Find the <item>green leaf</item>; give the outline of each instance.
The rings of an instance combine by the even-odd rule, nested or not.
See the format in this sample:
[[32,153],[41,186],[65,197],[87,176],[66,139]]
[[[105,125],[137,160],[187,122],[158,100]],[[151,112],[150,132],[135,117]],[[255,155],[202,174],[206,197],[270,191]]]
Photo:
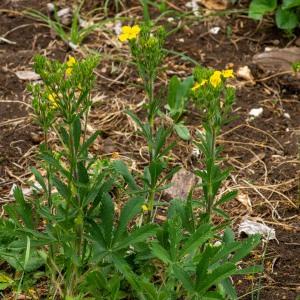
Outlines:
[[257,265],[253,266],[247,267],[243,269],[239,269],[234,273],[237,275],[241,275],[254,274],[263,272],[263,266],[259,265]]
[[[220,282],[220,284],[224,290],[230,300],[236,300],[238,296],[235,288],[230,278],[227,278]],[[223,299],[222,297],[221,299]]]
[[159,259],[164,263],[167,264],[171,264],[172,262],[172,260],[169,254],[165,248],[164,248],[159,244],[155,242],[156,243],[153,243],[151,248],[153,255]]
[[71,196],[71,191],[70,191],[68,186],[65,184],[59,179],[55,176],[53,176],[52,181],[54,185],[59,193],[65,200],[69,200]]
[[221,294],[215,291],[209,291],[203,296],[204,297],[200,299],[204,300],[223,300],[224,298]]
[[215,269],[211,271],[212,272],[208,274],[207,273],[205,278],[201,279],[200,277],[199,282],[200,283],[196,286],[196,290],[201,294],[203,294],[206,292],[214,285],[235,273],[236,269],[236,268],[235,264],[231,263],[224,263]]
[[79,155],[81,155],[85,152],[87,151],[90,146],[100,134],[100,133],[101,132],[97,131],[91,135],[80,148],[79,153]]
[[229,192],[228,192],[223,195],[222,196],[219,201],[218,200],[216,204],[215,205],[215,206],[219,206],[233,199],[237,196],[237,191],[231,191]]
[[80,144],[81,128],[81,124],[80,119],[78,116],[74,121],[72,131],[73,129],[73,139],[75,151],[77,153]]
[[179,137],[184,140],[190,140],[190,135],[189,131],[187,127],[181,123],[177,124],[176,125],[175,123],[174,128]]
[[209,224],[203,224],[199,226],[199,227],[188,239],[183,247],[180,254],[181,256],[182,257],[188,254],[190,254],[190,255],[205,242],[209,239],[213,237],[212,226]]
[[31,171],[34,175],[36,180],[40,185],[43,189],[45,193],[47,193],[47,189],[46,184],[42,175],[41,174],[36,168],[32,167],[31,170]]
[[177,76],[173,76],[170,81],[169,83],[168,92],[167,100],[168,102],[169,108],[172,110],[176,108],[176,97],[177,89],[180,83],[180,82]]
[[61,166],[60,162],[51,155],[47,153],[42,153],[41,156],[41,158],[56,169],[60,171],[66,178],[68,178],[70,177],[70,173],[65,169]]
[[129,246],[134,246],[134,244],[144,241],[145,241],[151,236],[155,235],[155,234],[157,230],[157,226],[154,224],[148,224],[136,229],[132,232],[130,232],[128,236],[124,238],[120,241],[115,244],[114,250],[118,250],[123,249]]
[[277,6],[277,0],[253,0],[250,5],[249,10],[249,17],[250,17],[257,20],[261,20],[264,14],[271,12],[275,10]]
[[102,197],[102,198],[100,214],[101,221],[101,226],[103,229],[104,237],[106,244],[109,248],[111,244],[112,233],[113,229],[114,215],[114,204],[109,194],[108,196]]
[[300,7],[300,0],[283,0],[282,7],[282,9],[289,9],[295,7]]
[[240,243],[242,243],[242,244],[241,248],[235,252],[234,256],[232,257],[230,261],[236,263],[246,256],[260,243],[260,239],[261,239],[260,235],[253,235],[249,237],[244,241]]
[[222,239],[225,244],[233,243],[235,240],[235,235],[233,231],[230,227],[226,227],[226,228],[223,235]]
[[133,287],[134,289],[138,290],[139,288],[139,283],[135,275],[131,269],[129,265],[125,260],[125,259],[116,254],[112,254],[112,259],[115,266],[117,270],[122,273],[129,282]]
[[299,23],[299,19],[296,13],[290,10],[285,10],[280,7],[276,12],[276,23],[278,27],[278,28],[286,30],[292,30],[297,27]]
[[5,289],[13,285],[14,284],[14,280],[7,275],[3,273],[0,273],[0,291]]
[[90,221],[90,234],[92,238],[92,240],[98,244],[100,247],[102,252],[105,249],[109,248],[110,245],[107,245],[106,241],[103,235],[101,226],[100,225],[95,223],[94,221]]
[[30,253],[27,250],[27,256],[23,252],[25,251],[20,252],[22,251],[11,250],[9,254],[5,255],[6,254],[2,254],[1,257],[3,259],[16,270],[18,271],[22,271],[31,272],[39,269],[40,267],[44,265],[44,259],[40,257],[37,251],[35,250],[31,250]]
[[32,212],[32,208],[30,204],[26,202],[21,188],[17,187],[13,189],[13,194],[16,201],[16,205],[15,208],[17,212],[21,217],[23,221],[27,228],[33,229],[34,225],[33,224]]
[[183,269],[176,265],[173,265],[172,270],[173,268],[174,275],[177,279],[181,281],[185,289],[190,292],[194,292],[194,288],[193,284],[190,279],[188,273],[183,270]]
[[121,238],[122,234],[126,231],[128,223],[140,212],[141,212],[141,207],[144,203],[144,199],[140,198],[133,198],[128,201],[124,206],[121,212],[118,226],[116,230],[113,242],[114,245]]
[[125,181],[128,185],[129,187],[132,191],[136,191],[140,189],[139,188],[135,181],[134,177],[132,175],[129,171],[128,168],[124,162],[120,160],[116,160],[118,161],[114,161],[112,165],[113,167],[116,171],[117,172],[122,175]]

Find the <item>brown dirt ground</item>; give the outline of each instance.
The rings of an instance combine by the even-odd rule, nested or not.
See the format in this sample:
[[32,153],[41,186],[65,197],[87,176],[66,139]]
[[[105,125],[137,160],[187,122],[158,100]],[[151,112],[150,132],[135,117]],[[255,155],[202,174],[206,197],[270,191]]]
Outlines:
[[[217,17],[200,22],[194,18],[185,20],[181,29],[167,39],[167,48],[185,53],[205,66],[221,68],[231,65],[236,69],[241,66],[249,65],[257,82],[252,85],[239,80],[234,83],[237,87],[237,98],[235,109],[238,119],[226,127],[219,141],[223,146],[227,164],[235,167],[228,185],[240,189],[241,193],[249,196],[252,206],[252,211],[236,199],[226,208],[232,214],[235,227],[245,215],[263,219],[268,225],[275,228],[278,242],[271,241],[268,246],[261,299],[295,299],[300,293],[300,241],[298,185],[299,181],[299,162],[297,158],[300,126],[300,111],[299,88],[284,77],[276,76],[266,80],[267,75],[251,63],[253,54],[263,51],[266,46],[284,47],[293,44],[293,39],[286,37],[273,26],[269,21],[258,24],[241,14],[233,14],[222,17]],[[27,18],[19,13],[26,7],[45,10],[46,1],[30,0],[5,0],[0,2],[0,34],[16,44],[0,43],[0,202],[7,201],[9,192],[13,183],[25,183],[30,174],[28,167],[34,164],[34,155],[38,146],[36,135],[39,129],[31,121],[25,82],[18,79],[14,73],[18,70],[31,69],[33,54],[42,53],[54,58],[64,59],[70,50],[60,41],[52,37],[49,30],[37,22]],[[97,102],[91,114],[91,126],[104,132],[103,138],[95,148],[95,152],[100,155],[118,151],[124,159],[136,160],[137,169],[144,164],[143,140],[131,134],[134,128],[122,111],[126,107],[140,111],[139,104],[143,97],[134,69],[128,63],[128,52],[126,47],[118,48],[112,34],[98,32],[86,41],[86,45],[102,54],[102,62],[97,72],[98,78],[94,93]],[[172,55],[167,58],[164,67],[165,71],[160,77],[161,87],[171,75],[185,76],[191,74],[192,64]],[[180,142],[175,152],[178,161],[188,168],[196,167],[197,161],[190,156],[192,145]],[[235,279],[241,296],[251,289],[252,278]],[[199,116],[193,110],[187,113],[186,121],[194,133]],[[251,108],[263,107],[264,111],[262,116],[250,121],[248,115]],[[207,30],[214,26],[221,26],[221,32],[213,36]],[[186,9],[183,1],[172,1],[180,11]],[[260,262],[261,251],[257,250],[250,259]],[[87,8],[95,8],[98,1],[87,1]],[[141,9],[134,9],[134,14],[141,15]],[[140,145],[132,152],[133,144]],[[137,7],[136,0],[130,7]],[[177,24],[167,23],[170,28]],[[284,117],[284,113],[288,113],[290,118]],[[240,3],[237,8],[245,6]],[[251,299],[250,295],[243,299]]]

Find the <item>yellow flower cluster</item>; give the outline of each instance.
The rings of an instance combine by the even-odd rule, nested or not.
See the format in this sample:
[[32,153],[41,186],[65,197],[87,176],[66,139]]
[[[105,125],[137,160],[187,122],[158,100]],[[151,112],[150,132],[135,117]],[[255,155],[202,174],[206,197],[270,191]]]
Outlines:
[[50,108],[54,110],[58,108],[58,98],[56,94],[55,93],[51,93],[48,95],[48,99],[50,104]]
[[[209,83],[215,88],[219,86],[220,85],[222,81],[222,77],[226,79],[227,78],[234,78],[234,73],[232,69],[228,69],[221,71],[217,70],[211,75],[209,79]],[[192,88],[193,93],[201,87],[208,83],[208,79],[204,79],[199,83],[200,82],[196,82]]]
[[123,26],[122,28],[122,32],[119,36],[119,40],[122,42],[126,42],[125,41],[137,38],[138,34],[140,33],[141,29],[138,25],[133,25],[135,26]]
[[68,68],[66,70],[66,76],[70,76],[71,75],[73,71],[73,67],[76,63],[77,62],[75,58],[72,56],[70,56],[67,62],[67,64],[66,62]]

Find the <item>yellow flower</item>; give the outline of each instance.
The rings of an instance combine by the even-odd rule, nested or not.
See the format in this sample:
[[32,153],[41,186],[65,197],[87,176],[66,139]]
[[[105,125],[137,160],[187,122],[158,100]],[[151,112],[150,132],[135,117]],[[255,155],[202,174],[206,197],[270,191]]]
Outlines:
[[71,75],[73,70],[73,66],[75,65],[77,61],[76,60],[73,56],[69,56],[69,58],[66,64],[67,64],[68,68],[66,69],[66,73],[65,71],[66,76],[70,76]]
[[202,79],[200,83],[196,82],[192,88],[191,90],[194,92],[200,88],[201,87],[205,85],[208,81],[209,80],[203,79]]
[[74,64],[76,64],[76,60],[73,56],[69,56],[69,58],[66,64],[67,64],[68,67],[73,67]]
[[54,93],[52,93],[48,95],[48,99],[50,103],[50,107],[53,109],[56,109],[58,106],[57,99],[57,95]]
[[208,81],[209,80],[203,79],[200,84],[200,86],[204,86]]
[[148,209],[147,205],[143,204],[145,205],[142,205],[142,208],[143,212],[148,212],[149,211],[149,207]]
[[139,26],[137,25],[133,25],[135,26],[123,26],[122,28],[122,32],[119,36],[119,40],[122,42],[124,42],[128,40],[135,39],[137,37],[141,30]]
[[232,69],[226,69],[228,70],[223,70],[222,73],[223,77],[226,78],[234,78],[234,73]]
[[201,87],[200,83],[196,82],[192,88],[191,90],[194,92],[200,88]]
[[73,70],[73,68],[67,68],[65,74],[67,75],[65,76],[70,76],[72,74]]
[[220,71],[215,71],[211,76],[209,80],[211,85],[215,88],[220,85],[222,81],[221,78],[222,72]]

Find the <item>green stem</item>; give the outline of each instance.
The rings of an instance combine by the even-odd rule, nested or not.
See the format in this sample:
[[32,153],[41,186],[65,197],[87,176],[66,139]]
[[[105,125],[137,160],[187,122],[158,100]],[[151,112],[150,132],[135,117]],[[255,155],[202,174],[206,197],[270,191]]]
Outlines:
[[151,221],[154,217],[154,210],[155,194],[155,189],[151,189],[149,193],[148,202],[149,211],[148,218],[148,223],[151,222]]
[[212,126],[210,126],[209,132],[210,130],[211,137],[209,140],[209,148],[210,154],[209,152],[209,157],[206,158],[206,165],[209,181],[208,179],[207,190],[207,212],[206,210],[209,220],[210,221],[211,221],[212,211],[214,203],[213,186],[213,171],[212,169],[215,165],[216,155],[216,129]]
[[[49,209],[52,210],[52,192],[51,194],[52,187],[50,178],[51,174],[51,166],[48,164],[46,172],[47,172],[47,179],[48,191],[47,200]],[[44,132],[44,139],[46,151],[48,151],[49,147],[48,142],[48,133],[46,129]]]

